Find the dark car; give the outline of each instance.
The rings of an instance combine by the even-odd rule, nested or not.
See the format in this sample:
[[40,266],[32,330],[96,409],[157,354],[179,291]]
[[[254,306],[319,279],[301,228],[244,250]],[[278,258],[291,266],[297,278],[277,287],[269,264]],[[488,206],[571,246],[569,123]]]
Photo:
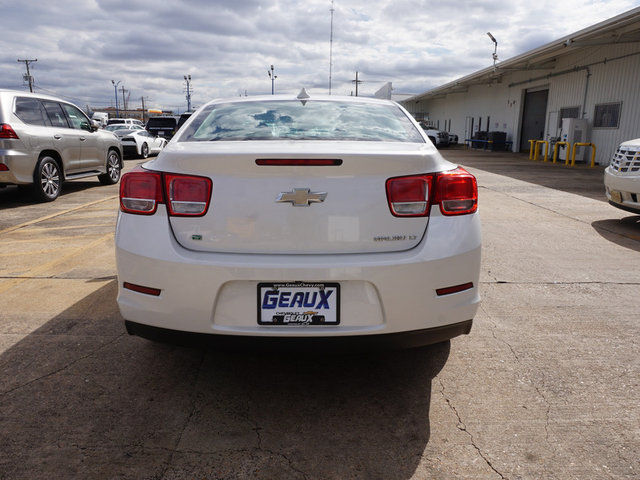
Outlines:
[[177,119],[172,116],[160,116],[156,117],[150,117],[146,125],[146,130],[153,135],[161,137],[170,140],[177,130]]
[[180,129],[180,128],[190,117],[193,113],[194,112],[186,112],[182,114],[181,114],[178,121],[176,129],[176,131]]

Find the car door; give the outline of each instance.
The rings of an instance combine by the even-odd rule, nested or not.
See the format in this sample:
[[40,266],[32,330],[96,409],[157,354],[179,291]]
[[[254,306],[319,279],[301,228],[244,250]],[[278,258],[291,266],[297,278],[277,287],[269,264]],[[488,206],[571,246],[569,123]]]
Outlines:
[[78,169],[80,160],[81,144],[78,132],[70,127],[66,115],[61,106],[58,102],[50,100],[41,100],[51,124],[50,133],[53,139],[53,146],[60,156],[63,164],[63,168],[66,174],[72,173]]
[[100,137],[92,130],[90,121],[84,113],[76,107],[62,102],[62,106],[67,116],[72,129],[77,132],[81,147],[78,165],[79,170],[93,170],[104,163],[106,160],[100,153]]

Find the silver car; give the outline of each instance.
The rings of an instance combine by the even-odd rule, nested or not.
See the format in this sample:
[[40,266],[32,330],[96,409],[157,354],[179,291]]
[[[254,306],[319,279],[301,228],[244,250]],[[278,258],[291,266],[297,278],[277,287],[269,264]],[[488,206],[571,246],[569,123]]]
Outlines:
[[122,167],[122,149],[120,141],[113,133],[99,130],[77,106],[52,96],[0,89],[0,186],[11,185],[31,186],[36,199],[40,201],[53,201],[60,195],[62,181],[92,176],[97,176],[102,185],[116,184],[120,178]]

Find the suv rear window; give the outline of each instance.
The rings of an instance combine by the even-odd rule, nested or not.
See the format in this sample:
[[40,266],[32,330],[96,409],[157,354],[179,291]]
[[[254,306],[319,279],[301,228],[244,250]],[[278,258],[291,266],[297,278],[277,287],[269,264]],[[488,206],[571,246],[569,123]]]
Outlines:
[[147,123],[147,128],[151,127],[160,128],[174,128],[176,125],[176,119],[171,117],[150,117]]

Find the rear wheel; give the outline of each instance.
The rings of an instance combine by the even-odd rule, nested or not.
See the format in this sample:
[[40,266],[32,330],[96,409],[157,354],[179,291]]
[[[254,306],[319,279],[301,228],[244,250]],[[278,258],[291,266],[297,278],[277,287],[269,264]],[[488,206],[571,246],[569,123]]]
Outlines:
[[146,159],[149,155],[149,148],[147,144],[148,143],[143,143],[142,147],[141,148],[141,154],[142,158]]
[[119,181],[121,173],[121,161],[119,153],[115,150],[111,149],[108,154],[106,165],[106,173],[97,177],[102,185],[111,185],[115,184]]
[[62,177],[59,166],[55,159],[49,155],[44,155],[39,160],[34,175],[34,196],[38,201],[47,202],[53,201],[59,196],[61,188]]

